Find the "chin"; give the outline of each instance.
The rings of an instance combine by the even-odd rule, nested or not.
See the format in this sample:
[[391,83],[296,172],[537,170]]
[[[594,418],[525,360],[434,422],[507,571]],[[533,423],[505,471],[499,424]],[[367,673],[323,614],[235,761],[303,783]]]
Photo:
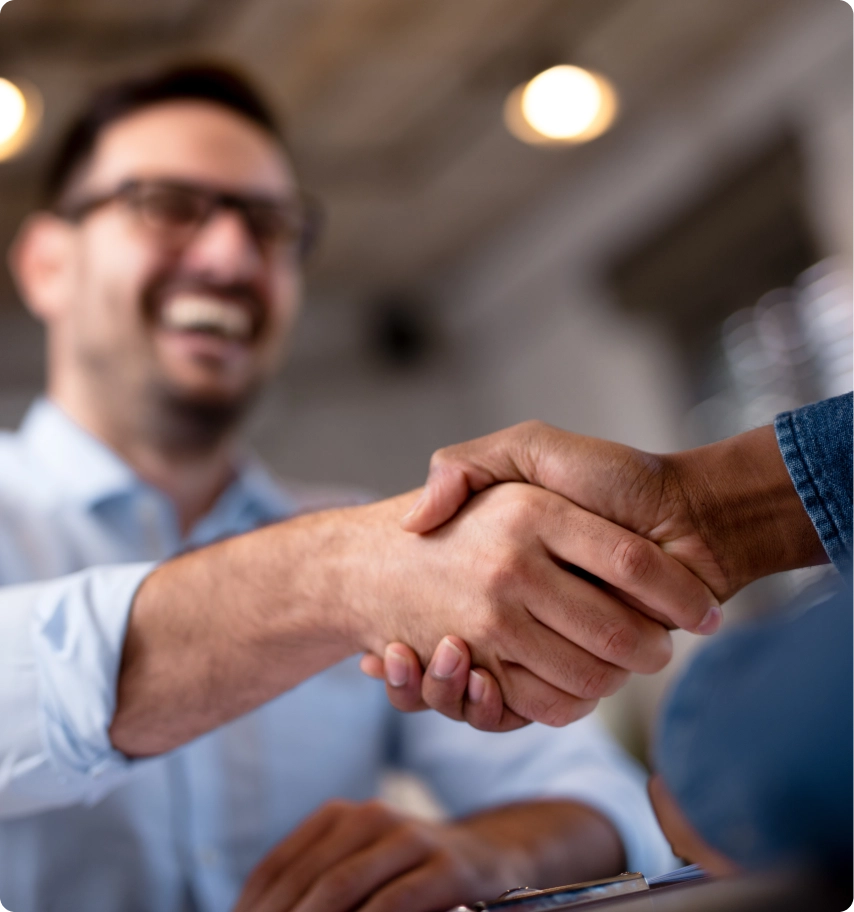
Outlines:
[[254,375],[250,376],[248,372],[223,369],[222,365],[191,364],[181,365],[179,369],[163,372],[161,385],[175,397],[189,402],[196,401],[202,404],[227,404],[240,401],[253,394],[263,381],[260,377]]
[[168,384],[168,391],[171,398],[190,404],[197,404],[201,406],[217,406],[228,407],[244,401],[256,387],[244,385],[239,387],[210,383],[198,384]]
[[263,383],[259,381],[252,384],[243,384],[239,387],[229,384],[206,382],[183,383],[163,382],[156,384],[153,397],[152,431],[168,449],[178,452],[201,452],[214,446],[239,426],[256,400]]

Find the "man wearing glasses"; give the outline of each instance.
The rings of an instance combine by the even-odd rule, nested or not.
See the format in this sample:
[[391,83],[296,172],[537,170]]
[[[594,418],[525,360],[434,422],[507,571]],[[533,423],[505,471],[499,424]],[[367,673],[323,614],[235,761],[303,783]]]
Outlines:
[[[12,910],[208,910],[340,912],[352,909],[424,912],[492,896],[525,881],[542,886],[635,869],[654,874],[671,859],[644,798],[642,777],[590,718],[561,731],[523,724],[532,719],[558,725],[580,718],[633,671],[657,671],[670,657],[666,628],[557,565],[553,555],[604,578],[677,623],[700,631],[714,597],[689,572],[642,540],[538,487],[506,484],[475,498],[461,515],[431,536],[412,536],[399,525],[416,496],[294,517],[307,507],[239,447],[239,422],[279,363],[301,301],[301,264],[319,228],[316,207],[302,194],[274,123],[252,90],[220,69],[190,68],[112,87],[99,95],[68,133],[49,178],[47,206],[25,222],[9,258],[24,299],[48,330],[48,388],[17,432],[0,439],[0,897]],[[499,682],[507,705],[495,727],[520,731],[492,736],[432,714],[394,715],[377,685],[357,673],[353,656],[397,640],[413,644],[425,661],[442,639],[432,673],[450,676],[462,657],[447,633],[460,635]],[[456,820],[421,824],[371,802],[381,768],[392,763],[424,774]],[[671,583],[656,585],[599,559],[596,542],[644,553]],[[475,672],[468,682],[472,705],[488,681]]]

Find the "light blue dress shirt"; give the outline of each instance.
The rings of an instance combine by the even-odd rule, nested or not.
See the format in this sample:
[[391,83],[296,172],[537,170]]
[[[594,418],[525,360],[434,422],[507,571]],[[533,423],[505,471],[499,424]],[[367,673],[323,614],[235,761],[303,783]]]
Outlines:
[[295,493],[275,483],[259,464],[248,459],[212,511],[183,539],[171,503],[50,402],[41,399],[31,409],[18,433],[0,435],[0,901],[13,912],[227,912],[233,905],[248,874],[267,851],[326,800],[339,796],[359,801],[375,796],[381,771],[392,765],[422,775],[451,816],[518,799],[558,796],[583,802],[605,813],[621,832],[631,869],[654,875],[674,865],[647,802],[643,775],[591,717],[560,731],[534,725],[510,734],[484,734],[433,713],[402,715],[389,708],[381,685],[359,674],[355,658],[341,663],[247,715],[165,756],[132,762],[112,748],[108,736],[125,628],[135,590],[154,564],[176,553],[292,515],[300,506]]

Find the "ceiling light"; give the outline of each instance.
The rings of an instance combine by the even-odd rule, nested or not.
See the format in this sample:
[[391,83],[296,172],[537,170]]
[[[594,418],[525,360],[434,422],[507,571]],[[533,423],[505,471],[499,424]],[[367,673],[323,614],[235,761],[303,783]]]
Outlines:
[[13,83],[5,79],[0,79],[0,145],[9,141],[21,128],[25,120],[27,107],[25,97],[19,88]]
[[602,76],[574,66],[562,65],[546,70],[512,92],[505,103],[505,123],[513,135],[527,143],[549,145],[586,142],[604,133],[612,124],[617,112],[617,97],[613,86]]
[[9,80],[0,77],[0,161],[10,158],[22,150],[32,139],[41,120],[42,108],[42,99],[35,87],[28,83],[17,85]]

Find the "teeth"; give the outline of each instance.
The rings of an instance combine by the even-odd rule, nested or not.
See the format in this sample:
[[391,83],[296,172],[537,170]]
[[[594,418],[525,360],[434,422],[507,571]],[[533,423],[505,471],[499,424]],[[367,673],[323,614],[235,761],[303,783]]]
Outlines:
[[170,300],[162,310],[161,319],[163,325],[170,329],[181,331],[213,332],[232,339],[243,340],[251,336],[252,322],[250,315],[243,307],[212,296],[189,294],[181,294]]

